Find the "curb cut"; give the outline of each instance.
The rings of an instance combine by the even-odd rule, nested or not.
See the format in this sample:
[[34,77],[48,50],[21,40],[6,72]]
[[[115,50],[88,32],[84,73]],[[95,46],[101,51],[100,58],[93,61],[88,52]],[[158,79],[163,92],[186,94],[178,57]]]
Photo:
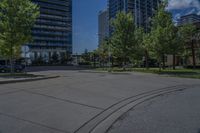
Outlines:
[[46,77],[33,78],[23,79],[19,80],[21,79],[15,80],[10,80],[4,81],[0,81],[0,85],[3,84],[9,84],[16,83],[29,82],[37,81],[41,80],[45,80],[50,79],[58,78],[61,76],[44,76]]

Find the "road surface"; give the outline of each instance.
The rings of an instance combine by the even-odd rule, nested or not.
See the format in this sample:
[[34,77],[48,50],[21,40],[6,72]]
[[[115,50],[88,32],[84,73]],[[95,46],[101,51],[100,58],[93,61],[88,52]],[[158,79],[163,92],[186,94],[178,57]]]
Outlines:
[[132,73],[111,74],[105,73],[95,73],[87,71],[71,70],[48,70],[50,71],[33,72],[39,74],[43,74],[60,75],[60,78],[22,83],[0,85],[0,133],[72,133],[74,132],[79,133],[96,132],[94,133],[102,132],[102,129],[108,125],[106,120],[112,124],[112,121],[124,112],[118,109],[127,109],[131,107],[128,103],[135,104],[133,98],[138,98],[136,96],[145,92],[151,92],[152,90],[174,88],[172,87],[185,88],[190,88],[193,86],[198,86],[200,80],[188,79],[183,79],[159,76],[150,74]]

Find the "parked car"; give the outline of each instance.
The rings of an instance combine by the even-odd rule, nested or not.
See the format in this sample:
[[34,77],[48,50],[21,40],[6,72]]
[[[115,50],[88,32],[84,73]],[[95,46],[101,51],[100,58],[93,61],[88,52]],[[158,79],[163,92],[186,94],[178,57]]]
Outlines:
[[[0,65],[0,72],[3,73],[10,72],[11,70],[11,65]],[[21,72],[26,68],[22,65],[16,65],[16,64],[13,66],[14,72]]]

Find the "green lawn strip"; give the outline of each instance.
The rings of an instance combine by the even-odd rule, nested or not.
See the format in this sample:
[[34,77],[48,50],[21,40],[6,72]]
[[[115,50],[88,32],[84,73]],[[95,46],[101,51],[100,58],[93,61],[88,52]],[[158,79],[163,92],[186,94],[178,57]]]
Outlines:
[[[172,69],[167,69],[159,71],[159,68],[151,68],[147,70],[148,69],[142,68],[126,68],[126,70],[122,69],[124,68],[120,68],[114,67],[116,68],[112,68],[112,72],[136,72],[149,73],[163,75],[175,77],[188,78],[193,78],[200,79],[200,69],[192,70],[194,69],[178,69],[174,70]],[[108,71],[111,69],[107,68],[98,68],[95,70],[100,71]]]
[[186,69],[178,69],[174,70],[170,69],[166,69],[161,71],[160,72],[158,68],[149,69],[149,70],[139,68],[136,68],[132,70],[138,72],[150,73],[162,75],[167,75],[175,77],[190,78],[195,78],[200,79],[200,70]]

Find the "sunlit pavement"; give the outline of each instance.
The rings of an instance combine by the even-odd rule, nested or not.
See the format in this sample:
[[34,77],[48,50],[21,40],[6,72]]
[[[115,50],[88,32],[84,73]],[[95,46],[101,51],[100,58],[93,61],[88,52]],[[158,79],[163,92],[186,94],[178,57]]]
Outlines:
[[186,86],[197,86],[200,84],[199,80],[189,79],[181,79],[177,78],[163,77],[156,75],[135,73],[127,74],[94,73],[85,71],[73,70],[64,71],[48,70],[50,71],[34,72],[38,74],[60,75],[60,78],[32,82],[0,85],[0,133],[68,133],[79,132],[80,127],[82,127],[103,111],[107,109],[114,104],[127,98],[145,92],[157,89],[181,85]]

